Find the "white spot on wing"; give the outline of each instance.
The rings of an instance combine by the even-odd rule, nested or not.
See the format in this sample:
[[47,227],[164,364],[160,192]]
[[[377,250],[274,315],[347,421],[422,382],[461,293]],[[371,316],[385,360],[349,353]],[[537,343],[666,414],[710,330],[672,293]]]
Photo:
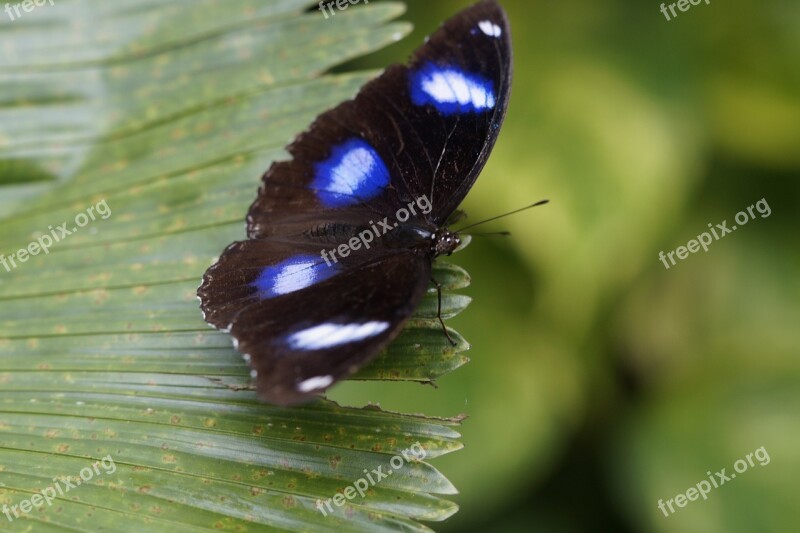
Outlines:
[[489,89],[469,78],[459,71],[449,69],[434,72],[422,80],[421,89],[436,101],[442,104],[457,103],[462,106],[470,104],[477,109],[492,108],[495,104],[495,98]]
[[272,288],[273,292],[277,294],[285,294],[305,288],[315,283],[316,279],[316,274],[314,267],[318,262],[311,260],[310,261],[300,262],[283,266],[279,272],[275,275]]
[[333,376],[329,375],[324,376],[318,376],[307,379],[299,383],[296,387],[298,391],[303,393],[327,387],[334,381]]
[[327,268],[322,264],[318,256],[299,255],[272,266],[265,267],[259,276],[252,284],[258,289],[260,298],[271,298],[303,289],[326,279],[335,273],[335,269]]
[[315,190],[324,206],[332,208],[348,206],[379,195],[390,182],[390,175],[388,169],[378,153],[370,144],[359,138],[353,138],[333,147],[330,158],[315,165],[315,176],[310,188]]
[[500,37],[502,34],[502,29],[496,24],[488,20],[479,22],[478,26],[483,33],[489,36],[494,37]]
[[343,324],[325,323],[305,329],[293,334],[288,338],[288,342],[291,347],[296,349],[313,350],[323,349],[358,341],[380,334],[390,326],[389,322],[377,321],[372,321],[361,324]]
[[352,194],[358,190],[370,177],[376,166],[376,163],[372,153],[368,150],[364,148],[359,147],[351,150],[344,156],[342,160],[332,171],[331,181],[325,189],[330,192],[345,194]]

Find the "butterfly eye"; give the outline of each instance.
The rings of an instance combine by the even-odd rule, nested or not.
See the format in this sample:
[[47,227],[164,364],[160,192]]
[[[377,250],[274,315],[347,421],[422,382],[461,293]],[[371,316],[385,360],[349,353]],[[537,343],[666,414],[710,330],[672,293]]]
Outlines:
[[434,233],[434,241],[432,247],[432,252],[435,256],[442,255],[450,255],[457,249],[461,242],[460,236],[456,233],[450,231],[444,228],[443,228]]

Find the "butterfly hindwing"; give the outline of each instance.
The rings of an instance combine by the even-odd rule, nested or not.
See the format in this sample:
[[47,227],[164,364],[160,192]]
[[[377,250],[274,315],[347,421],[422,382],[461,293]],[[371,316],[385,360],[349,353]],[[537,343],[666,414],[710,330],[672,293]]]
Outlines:
[[[302,402],[363,366],[396,336],[425,293],[434,256],[428,237],[412,246],[405,236],[433,235],[460,204],[480,172],[497,137],[507,107],[511,81],[511,49],[508,21],[496,0],[484,0],[452,17],[416,52],[407,66],[395,65],[364,86],[356,97],[320,115],[287,149],[291,159],[274,163],[262,178],[262,186],[247,215],[248,240],[231,244],[206,274],[198,293],[207,322],[218,328],[229,329],[239,349],[250,362],[261,399],[285,405]],[[359,232],[395,217],[398,210],[414,203],[421,207],[423,198],[429,209],[419,209],[388,237],[376,233],[372,245],[331,263],[322,259],[321,251],[348,244]]]
[[230,333],[237,339],[238,349],[249,359],[255,375],[259,396],[273,403],[286,404],[298,403],[356,371],[391,341],[400,332],[398,326],[410,316],[425,292],[430,273],[430,262],[426,257],[406,251],[397,251],[374,262],[343,270],[335,276],[317,282],[312,290],[301,290],[254,302],[247,308],[246,317],[234,321]]

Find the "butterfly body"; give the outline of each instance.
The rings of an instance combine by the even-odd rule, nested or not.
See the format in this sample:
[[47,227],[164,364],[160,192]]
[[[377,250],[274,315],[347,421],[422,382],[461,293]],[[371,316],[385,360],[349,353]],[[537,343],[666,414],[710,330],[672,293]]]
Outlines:
[[511,85],[511,49],[508,24],[503,10],[495,0],[484,0],[451,18],[416,52],[409,65],[393,65],[364,87],[354,99],[325,112],[287,148],[292,159],[274,163],[262,178],[262,186],[247,215],[247,240],[231,244],[208,270],[198,291],[205,318],[214,327],[229,331],[251,367],[261,399],[284,405],[304,402],[337,381],[352,374],[395,338],[428,289],[434,258],[454,252],[461,238],[446,227],[486,162],[505,115]]

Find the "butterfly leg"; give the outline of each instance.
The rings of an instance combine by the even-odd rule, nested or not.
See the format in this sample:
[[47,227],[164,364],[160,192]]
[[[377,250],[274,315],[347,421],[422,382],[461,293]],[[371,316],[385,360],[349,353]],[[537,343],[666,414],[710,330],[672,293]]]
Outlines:
[[445,325],[441,315],[442,299],[442,289],[440,284],[433,278],[431,278],[431,282],[436,286],[437,290],[438,303],[437,310],[437,317],[441,325],[445,335],[452,346],[456,346],[457,344],[452,338],[449,333]]

